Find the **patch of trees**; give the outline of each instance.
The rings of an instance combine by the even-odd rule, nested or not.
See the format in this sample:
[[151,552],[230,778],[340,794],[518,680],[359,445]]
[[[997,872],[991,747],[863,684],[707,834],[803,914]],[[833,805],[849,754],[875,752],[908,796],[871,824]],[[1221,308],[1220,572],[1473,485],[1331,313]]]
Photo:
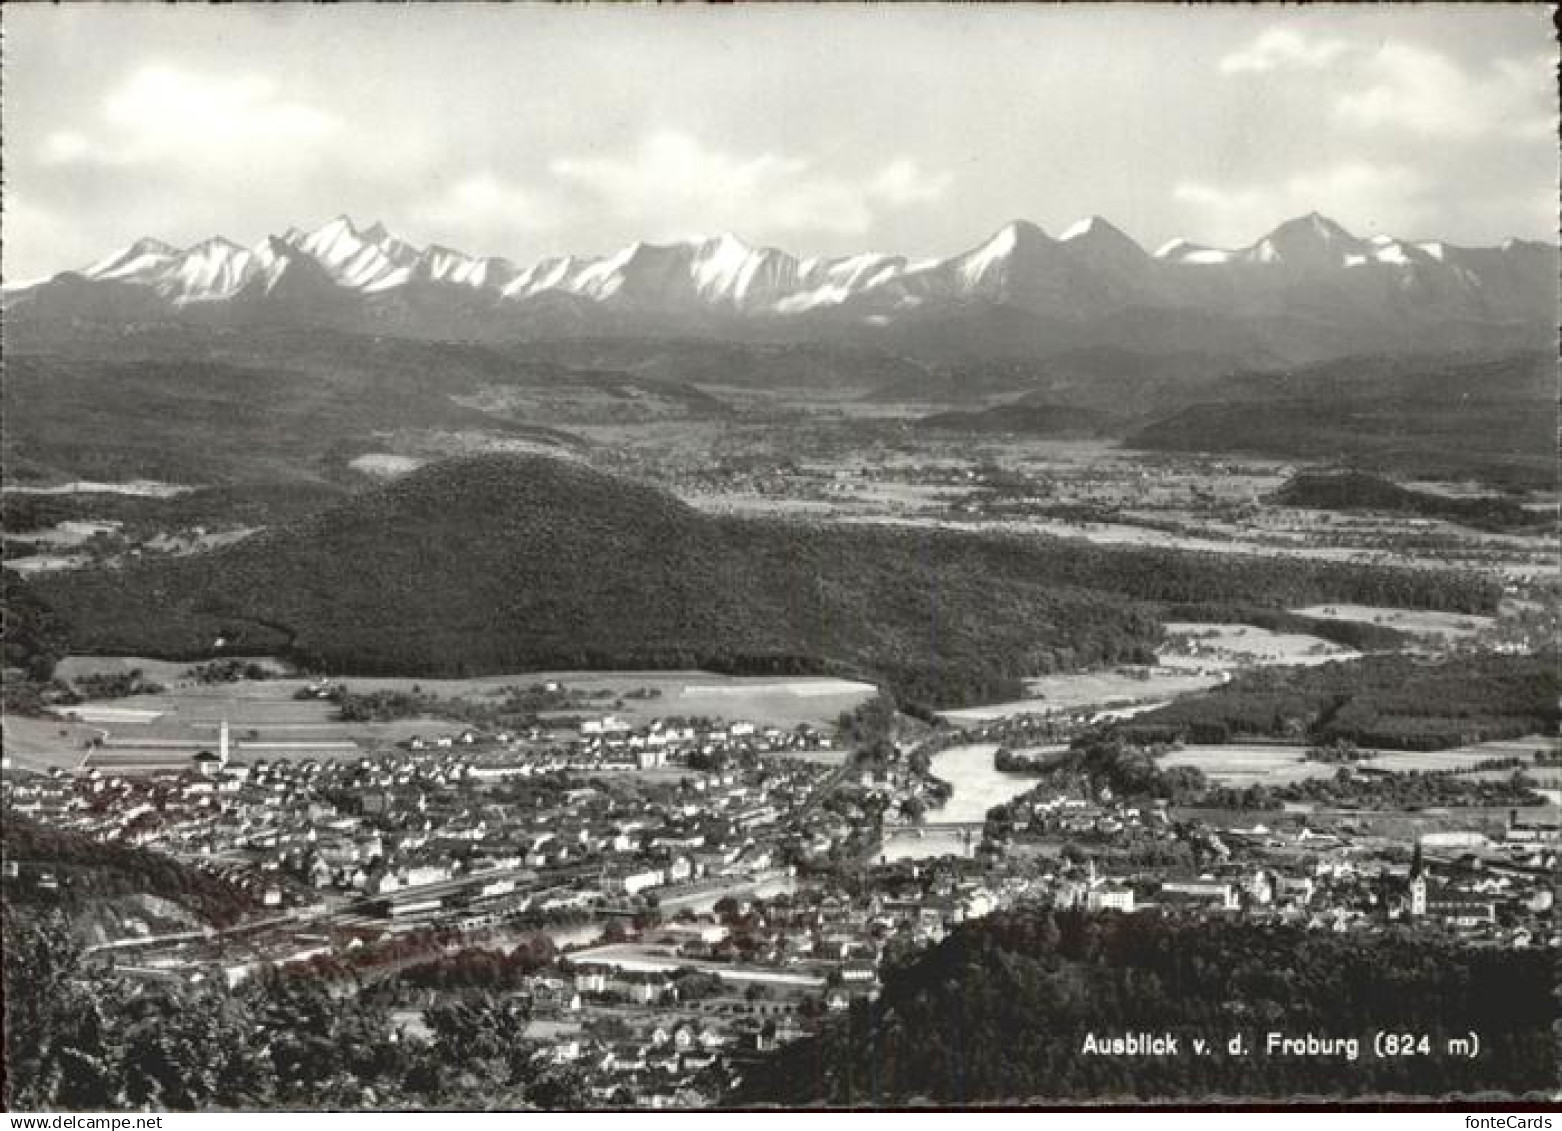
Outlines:
[[0,569],[0,641],[3,645],[4,678],[0,680],[0,704],[7,715],[40,716],[48,713],[50,707],[76,702],[75,692],[66,684],[53,678],[55,667],[69,650],[66,623],[35,588],[13,571]]
[[1117,733],[1094,732],[1081,737],[1067,751],[1049,756],[1044,762],[1030,762],[1030,771],[1039,774],[1035,787],[989,810],[986,816],[987,833],[995,839],[1006,839],[1014,834],[1016,824],[1033,800],[1058,796],[1095,799],[1106,793],[1118,798],[1163,799],[1178,805],[1207,804],[1213,787],[1201,770],[1190,766],[1166,768],[1156,760],[1166,751],[1163,746],[1130,744]]
[[7,813],[2,826],[5,858],[27,869],[49,870],[60,878],[56,889],[20,884],[7,884],[5,900],[75,909],[103,897],[147,893],[174,902],[210,924],[220,927],[233,924],[258,906],[252,895],[228,881],[160,853],[120,843],[100,841],[72,831],[49,827],[13,813]]
[[[486,702],[462,696],[448,697],[431,694],[415,684],[408,690],[387,689],[355,693],[348,685],[331,686],[324,694],[324,698],[336,705],[338,718],[344,721],[365,722],[382,722],[427,716],[457,720],[481,727],[523,727],[536,725],[540,711],[552,712],[589,706],[592,700],[613,700],[616,693],[610,689],[585,692],[541,684],[506,689],[501,698]],[[309,688],[301,688],[295,698],[316,699],[320,694]],[[647,689],[636,689],[640,693],[628,692],[627,697],[652,698]]]
[[894,695],[881,690],[878,694],[849,710],[842,712],[837,721],[840,737],[869,758],[884,759],[893,753],[893,743],[897,728],[898,707]]
[[1406,656],[1377,656],[1307,667],[1277,667],[1241,673],[1229,683],[1136,717],[1118,728],[1126,737],[1142,739],[1151,734],[1200,743],[1218,743],[1245,737],[1275,738],[1321,745],[1343,741],[1370,748],[1433,750],[1556,730],[1558,723],[1559,674],[1555,656],[1471,656],[1426,663]]
[[124,698],[137,695],[162,693],[165,689],[163,685],[145,678],[142,669],[136,668],[124,672],[110,673],[92,673],[76,677],[73,682],[76,692],[84,699],[90,700]]
[[1432,807],[1492,807],[1541,805],[1545,799],[1533,789],[1533,784],[1520,773],[1498,780],[1477,780],[1449,771],[1417,771],[1386,773],[1366,773],[1342,766],[1332,778],[1311,779],[1268,788],[1268,796],[1276,802],[1305,802],[1344,807],[1401,810],[1414,810]]
[[524,941],[508,952],[477,947],[460,950],[452,954],[441,954],[427,962],[409,967],[401,971],[398,978],[405,986],[422,989],[455,990],[515,991],[522,988],[526,978],[551,963],[557,957],[557,949],[548,935],[536,935]]
[[274,672],[263,663],[235,658],[230,658],[193,666],[186,672],[187,676],[202,684],[209,685],[238,682],[242,680],[260,681],[273,678]]
[[994,768],[1003,772],[1026,773],[1040,773],[1056,767],[1070,760],[1067,755],[1060,755],[1055,752],[1037,753],[1017,752],[1006,746],[1000,746],[994,755]]
[[0,639],[3,643],[3,663],[5,669],[18,669],[28,680],[45,681],[51,677],[55,666],[68,650],[66,623],[34,587],[9,570],[0,571]]
[[[1539,1098],[1556,1090],[1552,957],[1546,953],[1476,948],[1410,934],[1340,935],[1291,927],[1172,919],[1149,914],[1094,916],[1081,912],[1015,911],[963,925],[942,943],[887,971],[882,994],[750,1069],[731,1103],[860,1107],[1073,1101],[1209,1100],[1211,1096],[1270,1099],[1309,1095],[1342,1100],[1394,1094],[1430,1098],[1481,1095]],[[1264,1035],[1269,1032],[1356,1037],[1361,1043],[1360,1059],[1265,1056]],[[1093,1055],[1084,1051],[1085,1037],[1143,1032],[1174,1034],[1182,1042],[1180,1055],[1161,1057]],[[1376,1030],[1425,1032],[1437,1055],[1377,1058],[1370,1047]],[[1444,1040],[1474,1031],[1482,1034],[1479,1058],[1443,1055]],[[1247,1042],[1247,1055],[1228,1056],[1225,1041],[1240,1034]],[[1195,1037],[1207,1041],[1210,1056],[1191,1052]]]
[[1349,764],[1373,757],[1373,751],[1363,751],[1353,743],[1345,739],[1341,739],[1328,743],[1320,743],[1309,748],[1305,756],[1307,760],[1328,764]]

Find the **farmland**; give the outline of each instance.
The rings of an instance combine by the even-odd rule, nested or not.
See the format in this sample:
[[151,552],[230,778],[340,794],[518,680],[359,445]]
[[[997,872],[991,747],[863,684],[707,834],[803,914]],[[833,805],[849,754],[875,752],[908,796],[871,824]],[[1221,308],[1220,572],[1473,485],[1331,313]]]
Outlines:
[[1309,779],[1334,777],[1338,767],[1330,764],[1306,761],[1304,747],[1256,744],[1250,745],[1231,744],[1227,745],[1190,745],[1174,751],[1158,761],[1165,770],[1188,766],[1199,769],[1211,780],[1223,785],[1242,787],[1254,785],[1281,785]]
[[[69,657],[60,664],[61,675],[70,679],[140,670],[144,679],[164,685],[165,691],[66,707],[62,720],[7,719],[7,747],[41,765],[82,765],[90,739],[105,740],[84,763],[92,767],[147,768],[179,762],[216,743],[221,721],[229,723],[235,759],[356,758],[365,750],[421,736],[428,739],[460,728],[448,720],[428,716],[382,721],[341,721],[335,704],[323,698],[296,698],[312,681],[296,676],[203,685],[189,676],[189,665],[127,657]],[[420,691],[437,699],[496,700],[520,688],[554,681],[578,695],[592,709],[564,714],[613,714],[633,724],[668,715],[744,719],[768,725],[827,724],[874,693],[871,685],[826,677],[733,677],[698,671],[663,672],[541,672],[463,679],[362,678],[345,681],[355,693]]]
[[[1262,743],[1244,744],[1235,743],[1215,745],[1188,744],[1160,758],[1162,768],[1196,767],[1218,784],[1240,787],[1255,785],[1281,785],[1309,779],[1334,777],[1340,768],[1339,764],[1306,761],[1306,746]],[[1359,770],[1399,773],[1467,771],[1484,762],[1507,757],[1522,757],[1530,774],[1534,751],[1557,748],[1557,739],[1539,735],[1523,738],[1482,743],[1449,750],[1427,751],[1378,750],[1361,752],[1363,757],[1351,764]],[[1511,775],[1512,769],[1492,772],[1503,779]],[[1537,776],[1546,777],[1543,769]]]

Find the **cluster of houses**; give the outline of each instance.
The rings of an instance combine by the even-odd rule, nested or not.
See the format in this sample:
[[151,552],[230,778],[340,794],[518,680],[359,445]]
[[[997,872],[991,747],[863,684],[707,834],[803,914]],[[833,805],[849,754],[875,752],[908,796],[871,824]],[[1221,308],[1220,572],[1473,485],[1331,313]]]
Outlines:
[[[1410,866],[1393,861],[1402,848],[1376,839],[1314,830],[1304,824],[1295,829],[1174,827],[1159,808],[1151,810],[1159,827],[1151,831],[1163,843],[1189,839],[1199,850],[1178,862],[1152,866],[1117,866],[1110,875],[1100,873],[1094,860],[1046,873],[1041,880],[1055,906],[1128,913],[1152,908],[1175,914],[1238,915],[1337,931],[1380,929],[1387,922],[1417,923],[1456,933],[1466,942],[1515,948],[1562,945],[1562,939],[1552,918],[1557,861],[1557,828],[1510,816],[1506,833],[1527,850],[1522,863],[1492,851],[1480,856],[1469,848],[1499,849],[1502,843],[1479,833],[1434,831],[1418,839]],[[1136,814],[1119,808],[1116,815],[1096,813],[1076,800],[1051,799],[1033,808],[1052,830],[1098,833],[1097,845],[1146,844],[1132,839]],[[1434,861],[1423,855],[1423,848],[1440,850]],[[1536,843],[1550,846],[1530,854]]]
[[322,901],[343,917],[379,916],[398,926],[435,919],[466,930],[496,925],[521,915],[571,912],[624,904],[690,885],[727,883],[780,868],[783,850],[826,851],[851,831],[837,815],[807,805],[833,771],[806,760],[755,753],[754,748],[826,741],[809,727],[785,732],[742,722],[699,727],[652,725],[636,733],[609,716],[580,744],[666,736],[662,749],[718,751],[737,743],[751,755],[717,770],[688,770],[664,777],[597,777],[549,770],[550,745],[539,760],[524,748],[487,739],[336,761],[237,762],[219,754],[182,769],[130,774],[97,767],[78,775],[7,775],[4,788],[7,810],[100,839],[163,851],[225,876],[267,908],[295,909]]
[[472,770],[483,776],[526,776],[541,773],[649,769],[667,766],[707,766],[769,754],[802,753],[833,750],[833,736],[807,723],[788,729],[741,720],[657,718],[638,725],[610,714],[577,720],[569,730],[535,726],[519,732],[466,729],[451,734],[411,738],[403,744],[410,751],[465,749],[476,752]]

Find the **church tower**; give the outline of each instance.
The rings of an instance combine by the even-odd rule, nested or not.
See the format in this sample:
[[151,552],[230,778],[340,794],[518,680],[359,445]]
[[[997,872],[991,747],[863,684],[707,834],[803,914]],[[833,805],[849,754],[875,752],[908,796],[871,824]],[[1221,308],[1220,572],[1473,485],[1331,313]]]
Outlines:
[[230,754],[230,744],[229,725],[227,719],[223,718],[220,724],[219,733],[219,747],[218,752],[219,768],[224,768],[228,765]]
[[1413,917],[1423,917],[1427,912],[1427,878],[1423,860],[1421,843],[1419,837],[1416,841],[1408,878],[1409,904],[1409,914]]

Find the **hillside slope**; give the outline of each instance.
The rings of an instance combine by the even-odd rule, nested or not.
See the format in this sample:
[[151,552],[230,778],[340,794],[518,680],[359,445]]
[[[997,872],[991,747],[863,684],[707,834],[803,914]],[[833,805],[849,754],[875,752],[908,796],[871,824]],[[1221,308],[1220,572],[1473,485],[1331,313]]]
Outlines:
[[[751,1070],[730,1102],[743,1105],[878,1107],[882,1106],[1171,1101],[1209,1102],[1213,1098],[1350,1100],[1370,1096],[1549,1095],[1558,1082],[1552,1039],[1552,958],[1544,953],[1467,947],[1428,937],[1340,935],[1288,926],[1078,912],[1012,911],[963,925],[941,943],[891,968],[877,1002],[861,1001],[818,1034],[786,1047]],[[1375,1031],[1427,1033],[1435,1046],[1472,1029],[1481,1033],[1481,1057],[1374,1056],[1370,1042]],[[1268,1032],[1356,1039],[1360,1056],[1268,1054]],[[1085,1044],[1145,1033],[1177,1037],[1176,1055],[1111,1055],[1094,1052]],[[1240,1035],[1246,1051],[1230,1056],[1227,1042]],[[1197,1055],[1192,1041],[1204,1040],[1209,1055]]]

